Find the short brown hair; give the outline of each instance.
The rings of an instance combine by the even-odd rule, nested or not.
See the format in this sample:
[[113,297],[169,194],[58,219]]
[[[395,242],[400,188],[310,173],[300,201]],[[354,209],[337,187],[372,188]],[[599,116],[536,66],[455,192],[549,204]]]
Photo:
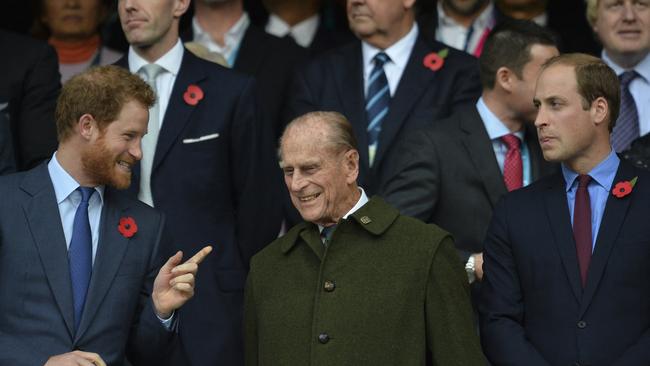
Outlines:
[[345,116],[340,113],[331,111],[318,111],[307,113],[292,120],[286,127],[281,137],[279,146],[281,147],[283,138],[291,128],[307,123],[317,121],[328,126],[328,131],[326,137],[326,141],[316,141],[314,143],[327,144],[336,152],[346,151],[352,149],[357,150],[357,144],[352,125]]
[[95,67],[75,76],[65,83],[58,98],[55,114],[58,139],[60,143],[73,134],[75,126],[82,115],[89,114],[97,121],[100,131],[104,129],[107,125],[116,120],[124,105],[131,101],[138,101],[143,107],[150,108],[154,105],[156,98],[155,94],[151,87],[138,76],[121,67],[113,66],[101,66]]
[[600,97],[604,98],[608,102],[609,116],[609,130],[612,131],[618,117],[620,106],[620,87],[619,80],[615,72],[599,58],[590,55],[579,53],[572,53],[570,54],[565,54],[551,58],[542,66],[542,71],[556,64],[570,66],[574,68],[578,92],[583,100],[583,109],[587,110],[596,99]]

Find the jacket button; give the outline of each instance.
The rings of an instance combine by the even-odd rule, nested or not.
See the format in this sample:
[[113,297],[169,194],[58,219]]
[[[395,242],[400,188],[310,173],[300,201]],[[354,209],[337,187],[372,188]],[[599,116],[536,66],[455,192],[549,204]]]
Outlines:
[[583,329],[587,327],[587,322],[583,321],[579,321],[577,324],[577,326],[579,329]]
[[324,282],[324,286],[323,286],[325,291],[330,292],[334,291],[336,287],[336,285],[334,281],[332,281],[328,280]]
[[324,344],[328,343],[330,339],[329,335],[325,333],[321,333],[318,337],[318,341],[322,344]]

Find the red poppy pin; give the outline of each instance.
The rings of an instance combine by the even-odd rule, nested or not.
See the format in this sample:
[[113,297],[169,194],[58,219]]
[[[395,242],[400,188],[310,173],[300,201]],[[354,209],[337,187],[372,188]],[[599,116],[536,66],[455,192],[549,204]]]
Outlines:
[[189,85],[186,91],[183,95],[184,100],[188,105],[195,106],[199,103],[199,101],[203,99],[204,95],[203,91],[199,86],[192,84],[190,85]]
[[135,221],[132,217],[122,217],[119,221],[118,230],[120,234],[127,238],[131,238],[137,231],[138,229],[137,225]]
[[443,67],[445,58],[448,56],[449,51],[448,47],[438,52],[432,52],[426,55],[423,60],[423,65],[427,68],[431,69],[433,71],[438,71]]
[[622,198],[626,196],[631,193],[633,188],[637,181],[638,177],[634,177],[632,180],[628,181],[624,181],[618,182],[612,190],[612,194],[616,197],[618,198]]

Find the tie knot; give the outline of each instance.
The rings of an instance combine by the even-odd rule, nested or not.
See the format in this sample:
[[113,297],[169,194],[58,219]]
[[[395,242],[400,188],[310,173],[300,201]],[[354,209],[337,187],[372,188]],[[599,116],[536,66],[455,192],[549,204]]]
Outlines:
[[384,64],[390,60],[390,58],[387,54],[383,52],[379,52],[374,58],[374,62],[376,67],[383,67]]
[[85,187],[81,186],[76,189],[81,193],[82,197],[81,203],[88,203],[95,190],[93,187]]
[[578,189],[583,189],[587,187],[590,182],[592,178],[588,175],[579,175],[578,178]]
[[629,70],[631,71],[626,71],[622,73],[619,77],[619,80],[622,88],[628,88],[630,83],[637,77],[640,75],[634,70]]
[[521,148],[520,147],[520,141],[518,137],[516,135],[512,134],[508,134],[501,137],[501,139],[504,143],[507,146],[508,150],[517,149]]
[[326,227],[325,226],[321,232],[321,235],[325,240],[329,242],[333,233],[336,228],[336,225],[331,225],[333,226]]
[[164,71],[164,69],[160,66],[156,64],[148,64],[143,66],[142,67],[141,69],[144,74],[146,78],[146,82],[150,84],[154,83],[156,77]]

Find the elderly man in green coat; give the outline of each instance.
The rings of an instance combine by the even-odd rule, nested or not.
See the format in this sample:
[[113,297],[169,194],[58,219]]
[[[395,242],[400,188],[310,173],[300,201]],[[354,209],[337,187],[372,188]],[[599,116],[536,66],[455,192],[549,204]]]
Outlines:
[[342,115],[334,112],[313,112],[298,118],[288,125],[281,139],[280,157],[286,183],[293,203],[305,220],[253,257],[246,290],[245,319],[246,365],[298,365],[400,365],[480,366],[485,364],[474,325],[466,274],[459,264],[451,237],[441,229],[401,215],[377,196],[369,199],[357,184],[359,157],[351,125]]

